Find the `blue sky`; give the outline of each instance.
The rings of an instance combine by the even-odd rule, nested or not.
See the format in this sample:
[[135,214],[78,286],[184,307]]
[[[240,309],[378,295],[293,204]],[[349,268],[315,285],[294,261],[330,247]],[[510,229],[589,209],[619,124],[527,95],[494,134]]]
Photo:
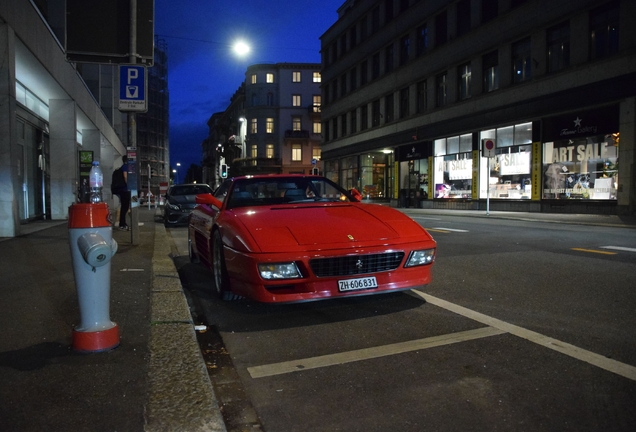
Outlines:
[[[181,162],[182,177],[190,164],[201,164],[201,143],[207,136],[208,131],[206,122],[213,113],[225,110],[230,103],[230,99],[243,81],[246,68],[253,63],[299,62],[320,63],[320,37],[337,19],[337,10],[345,0],[298,0],[294,2],[259,0],[230,1],[226,0],[155,0],[155,33],[165,40],[168,46],[168,69],[170,100],[170,143],[171,165]],[[251,47],[251,53],[245,59],[238,58],[231,49],[233,42],[239,39],[245,40]]]

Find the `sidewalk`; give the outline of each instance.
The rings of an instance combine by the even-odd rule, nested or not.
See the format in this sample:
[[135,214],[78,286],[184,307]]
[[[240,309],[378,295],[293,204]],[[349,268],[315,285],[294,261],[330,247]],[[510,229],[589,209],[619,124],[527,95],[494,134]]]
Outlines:
[[155,218],[155,209],[139,208],[140,244],[132,247],[129,232],[114,230],[112,235],[120,247],[111,262],[111,295],[110,318],[119,325],[121,346],[107,353],[79,354],[70,349],[72,330],[80,320],[68,238],[68,228],[65,220],[30,224],[31,234],[0,241],[0,329],[0,430],[5,431],[206,431],[226,431],[194,332],[192,318],[171,257],[170,242],[160,218]]
[[[119,325],[121,346],[107,353],[77,354],[70,349],[72,330],[80,319],[68,239],[68,230],[66,221],[35,222],[27,228],[30,233],[17,238],[0,239],[0,385],[0,431],[7,431],[182,431],[226,431],[195,335],[191,315],[171,255],[171,243],[160,218],[155,215],[159,210],[140,207],[140,246],[131,246],[130,232],[112,231],[120,247],[111,264],[111,319]],[[460,216],[515,219],[552,223],[580,224],[636,228],[636,217],[493,212],[487,216],[484,211],[413,209],[402,209],[408,215]]]

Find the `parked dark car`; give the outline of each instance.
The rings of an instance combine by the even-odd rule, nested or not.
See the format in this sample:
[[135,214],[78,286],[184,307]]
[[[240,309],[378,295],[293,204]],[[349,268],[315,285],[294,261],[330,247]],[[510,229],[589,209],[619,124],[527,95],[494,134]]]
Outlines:
[[196,195],[201,194],[212,194],[212,190],[208,184],[179,184],[171,186],[165,196],[166,200],[164,207],[164,223],[165,227],[184,225],[188,225],[188,217],[190,213],[196,205],[195,200]]

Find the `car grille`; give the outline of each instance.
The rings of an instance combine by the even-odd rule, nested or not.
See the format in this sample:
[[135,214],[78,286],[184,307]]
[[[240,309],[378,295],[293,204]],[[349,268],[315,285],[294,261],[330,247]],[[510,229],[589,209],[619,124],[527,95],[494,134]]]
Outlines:
[[390,252],[388,253],[324,258],[314,259],[310,260],[310,265],[312,270],[317,277],[344,276],[373,273],[394,270],[400,265],[404,256],[404,252]]

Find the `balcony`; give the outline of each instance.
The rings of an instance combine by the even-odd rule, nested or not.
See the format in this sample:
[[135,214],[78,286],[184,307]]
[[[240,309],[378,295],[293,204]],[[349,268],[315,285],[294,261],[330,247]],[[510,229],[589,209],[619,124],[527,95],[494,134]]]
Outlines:
[[285,133],[285,138],[309,138],[310,136],[309,131],[305,130],[286,130]]

